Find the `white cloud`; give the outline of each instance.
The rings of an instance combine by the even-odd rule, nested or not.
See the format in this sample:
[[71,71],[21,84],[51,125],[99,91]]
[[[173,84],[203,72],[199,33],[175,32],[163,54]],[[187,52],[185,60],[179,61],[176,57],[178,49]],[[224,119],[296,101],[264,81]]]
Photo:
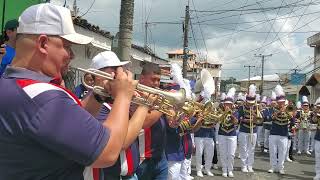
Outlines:
[[[227,70],[223,71],[223,76],[236,76],[238,79],[247,77],[248,71],[242,67],[246,64],[260,66],[260,59],[254,58],[254,54],[264,53],[265,54],[273,53],[273,56],[268,58],[266,65],[266,73],[286,72],[282,70],[276,70],[281,68],[286,69],[292,68],[304,62],[309,56],[313,57],[313,49],[306,45],[306,38],[314,33],[296,33],[292,34],[282,33],[277,34],[281,39],[283,45],[278,41],[264,47],[260,47],[269,43],[274,39],[277,39],[276,33],[262,33],[270,30],[272,24],[274,31],[292,32],[292,30],[303,31],[307,31],[320,29],[319,19],[307,25],[305,24],[320,16],[320,13],[301,16],[303,14],[319,11],[319,5],[301,7],[274,9],[276,10],[248,14],[248,11],[238,12],[230,12],[217,14],[209,13],[198,13],[199,21],[207,20],[205,23],[213,25],[202,25],[202,30],[208,51],[208,57],[213,60],[221,58],[225,61],[223,68],[228,69],[241,69],[239,70]],[[149,22],[160,21],[183,21],[186,2],[179,0],[174,1],[170,0],[143,0],[141,1],[135,1],[134,28],[134,42],[141,45],[144,41],[144,21],[150,10]],[[166,52],[173,49],[182,48],[182,25],[157,24],[148,27],[153,36],[149,33],[149,43],[152,50],[155,45],[156,53],[165,58],[166,58]],[[120,1],[104,0],[97,0],[90,11],[84,18],[114,34],[118,31],[120,7]],[[272,0],[265,1],[259,0],[242,0],[232,1],[204,0],[198,1],[194,0],[195,5],[197,10],[212,10],[235,9],[245,5],[249,5],[245,9],[251,8],[272,7],[289,4],[295,3],[304,4],[311,1],[306,1],[288,0],[284,1]],[[204,54],[206,53],[198,24],[198,19],[194,11],[191,12],[193,27],[198,49]],[[93,1],[78,1],[81,14],[88,9],[92,2]],[[196,52],[192,31],[190,31],[189,47]],[[264,23],[251,21],[263,21],[267,19],[281,18],[275,21],[273,20]],[[194,9],[192,2],[190,0],[190,10]],[[51,0],[58,2],[62,3],[62,0]],[[73,0],[67,1],[71,5]],[[286,20],[285,17],[291,17]],[[234,30],[236,26],[237,31]]]

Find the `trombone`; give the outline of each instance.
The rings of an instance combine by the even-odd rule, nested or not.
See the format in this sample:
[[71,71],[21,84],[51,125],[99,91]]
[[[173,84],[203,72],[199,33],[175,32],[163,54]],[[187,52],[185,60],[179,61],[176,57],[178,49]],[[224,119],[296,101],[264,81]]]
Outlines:
[[[156,110],[165,114],[171,117],[175,116],[170,110],[175,109],[183,105],[186,99],[186,93],[184,89],[180,89],[179,91],[175,92],[169,92],[158,89],[152,88],[141,84],[137,84],[136,89],[136,91],[141,92],[157,95],[158,97],[155,103],[151,103],[146,99],[148,98],[138,97],[133,97],[132,102],[139,105],[145,105]],[[115,78],[110,74],[96,69],[92,69],[74,68],[77,70],[96,76],[100,77],[106,80],[112,80]],[[97,94],[103,96],[108,97],[111,95],[106,92],[104,88],[100,86],[91,86],[86,83],[83,78],[82,76],[82,82],[83,84],[86,88],[91,90]]]

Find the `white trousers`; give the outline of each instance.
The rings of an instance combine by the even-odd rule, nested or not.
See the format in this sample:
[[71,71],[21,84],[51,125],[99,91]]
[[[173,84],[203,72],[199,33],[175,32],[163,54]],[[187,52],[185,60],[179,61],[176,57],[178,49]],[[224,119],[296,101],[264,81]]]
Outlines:
[[296,150],[297,149],[298,139],[298,133],[296,133],[292,136],[293,144],[293,150]]
[[263,126],[257,126],[257,142],[258,146],[262,146],[264,142],[264,130]]
[[305,152],[309,150],[310,137],[311,135],[310,131],[306,129],[300,129],[298,135],[299,133],[298,138],[298,151],[302,151],[300,152],[304,151]]
[[211,169],[213,156],[214,156],[214,143],[213,138],[209,138],[195,137],[196,155],[196,169],[197,171],[201,171],[202,159],[202,155],[204,151],[205,165],[205,170],[209,171]]
[[[239,141],[239,150],[242,167],[252,167],[254,162],[254,151],[256,143],[257,138],[257,134],[255,133],[251,134],[249,133],[239,132],[239,137],[238,135]],[[251,135],[252,137],[252,138],[250,137]]]
[[219,126],[220,128],[220,123],[217,123],[215,126],[215,143],[218,144],[219,143],[218,136]]
[[289,152],[292,140],[293,139],[288,139],[287,147],[286,156],[284,157],[289,158]]
[[[271,135],[270,136],[269,144],[270,160],[270,164],[273,169],[279,170],[283,170],[284,168],[284,162],[286,155],[288,143],[288,138],[287,136]],[[277,155],[278,153],[278,157]]]
[[320,176],[320,141],[316,140],[315,141],[315,169],[316,175]]
[[237,146],[237,137],[235,136],[228,136],[220,135],[218,136],[219,142],[220,162],[221,162],[223,174],[228,172],[233,171],[234,161],[235,153]]
[[264,129],[264,148],[267,148],[268,150],[269,146],[269,140],[270,130],[266,129]]
[[315,141],[314,136],[315,138],[316,131],[310,131],[310,144],[309,151],[313,152],[312,151],[314,150],[315,146]]
[[189,174],[187,172],[187,168],[185,164],[185,163],[184,159],[183,161],[168,161],[168,180],[189,180]]
[[192,158],[188,159],[185,159],[183,163],[183,166],[185,167],[182,167],[187,169],[188,176],[189,175],[191,174],[191,165],[192,161],[191,160]]

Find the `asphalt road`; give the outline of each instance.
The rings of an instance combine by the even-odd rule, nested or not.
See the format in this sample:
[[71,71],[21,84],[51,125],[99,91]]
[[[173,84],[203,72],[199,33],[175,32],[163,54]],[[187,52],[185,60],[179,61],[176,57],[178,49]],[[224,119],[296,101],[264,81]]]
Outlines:
[[[257,148],[256,153],[255,151],[254,173],[245,173],[241,172],[240,159],[236,158],[235,161],[234,177],[233,179],[238,180],[296,180],[312,180],[315,175],[314,164],[315,166],[315,162],[314,153],[312,156],[302,155],[294,155],[297,161],[291,162],[285,162],[285,170],[286,174],[282,175],[275,173],[271,174],[267,172],[270,167],[269,154],[259,152]],[[204,177],[200,178],[196,176],[195,162],[195,158],[193,158],[192,167],[192,176],[195,177],[195,180],[204,180],[211,179],[220,180],[231,179],[233,178],[226,178],[222,177],[221,166],[218,161],[219,168],[220,169],[216,170],[211,169],[215,176],[211,177],[204,175]],[[236,157],[237,155],[239,153],[236,153]]]

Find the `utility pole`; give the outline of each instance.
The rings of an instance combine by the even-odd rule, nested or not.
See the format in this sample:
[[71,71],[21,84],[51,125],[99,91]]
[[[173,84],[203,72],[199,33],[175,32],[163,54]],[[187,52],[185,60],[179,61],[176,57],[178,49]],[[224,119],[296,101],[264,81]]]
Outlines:
[[186,5],[185,15],[184,32],[184,36],[183,53],[183,76],[185,79],[187,75],[187,71],[188,55],[189,51],[188,46],[188,39],[189,23],[190,19],[189,8],[189,2],[187,6]]
[[146,49],[148,47],[147,42],[148,44],[148,37],[147,33],[148,35],[147,29],[148,31],[148,24],[146,20],[145,25],[145,33],[144,46]]
[[255,66],[248,65],[244,65],[245,68],[248,68],[249,71],[248,76],[248,89],[250,85],[250,77],[251,73],[250,75],[251,71],[251,68],[254,68]]
[[119,35],[117,53],[118,56],[121,61],[129,61],[131,60],[130,55],[131,46],[132,42],[133,20],[134,10],[134,0],[121,0],[120,20],[119,31]]
[[255,55],[255,57],[261,57],[262,59],[262,65],[261,69],[262,67],[261,82],[260,94],[262,97],[263,93],[264,79],[264,69],[265,57],[269,57],[273,55],[272,54],[266,55],[258,54],[260,55]]

